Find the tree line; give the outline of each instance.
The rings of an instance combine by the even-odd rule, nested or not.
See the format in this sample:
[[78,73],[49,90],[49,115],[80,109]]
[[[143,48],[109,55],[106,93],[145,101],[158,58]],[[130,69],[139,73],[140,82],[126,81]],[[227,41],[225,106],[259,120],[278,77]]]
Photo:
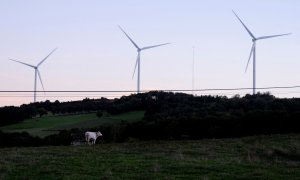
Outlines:
[[129,137],[145,140],[154,139],[189,139],[239,137],[253,135],[287,133],[300,133],[300,98],[278,98],[268,93],[259,93],[255,95],[245,95],[243,98],[237,95],[231,98],[223,96],[195,96],[182,93],[160,92],[149,92],[149,93],[127,96],[116,100],[108,110],[111,113],[122,113],[134,110],[145,110],[145,114],[143,120],[135,123],[129,123],[123,122],[115,127],[118,134],[114,136],[114,140],[121,141]]
[[0,126],[12,124],[24,121],[24,120],[33,118],[37,117],[41,117],[50,113],[52,115],[62,115],[66,114],[79,113],[92,112],[105,109],[111,105],[113,101],[105,98],[97,99],[89,99],[87,98],[80,101],[60,102],[57,100],[53,102],[47,100],[44,102],[39,102],[27,104],[24,104],[19,107],[12,106],[0,107]]

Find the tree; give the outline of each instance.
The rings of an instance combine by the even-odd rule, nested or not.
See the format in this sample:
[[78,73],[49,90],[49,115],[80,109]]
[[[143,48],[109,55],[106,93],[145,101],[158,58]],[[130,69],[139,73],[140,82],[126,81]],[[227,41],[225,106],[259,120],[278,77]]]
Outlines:
[[44,108],[39,108],[38,111],[39,116],[42,117],[44,115],[48,114],[47,110]]

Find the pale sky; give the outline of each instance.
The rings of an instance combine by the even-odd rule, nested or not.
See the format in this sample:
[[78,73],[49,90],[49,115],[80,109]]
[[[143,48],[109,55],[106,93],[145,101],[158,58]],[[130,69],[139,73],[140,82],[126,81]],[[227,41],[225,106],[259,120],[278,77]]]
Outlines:
[[[43,82],[46,90],[97,90],[136,90],[136,76],[132,80],[132,75],[137,54],[136,49],[118,28],[119,24],[140,47],[169,42],[173,44],[144,51],[141,56],[141,90],[192,89],[192,48],[195,47],[194,89],[252,87],[252,61],[247,72],[244,72],[252,43],[251,38],[231,11],[234,10],[252,32],[256,36],[272,35],[292,32],[292,35],[259,41],[257,43],[257,87],[282,86],[289,86],[300,85],[300,20],[300,0],[213,0],[209,1],[195,0],[143,0],[112,0],[108,1],[100,0],[11,0],[7,1],[1,0],[0,5],[0,25],[1,29],[0,38],[0,91],[33,91],[34,79],[34,69],[8,60],[8,58],[14,58],[29,64],[36,65],[57,46],[59,48],[40,67]],[[33,93],[20,93],[18,98],[16,93],[0,93],[0,106],[11,105],[18,105],[31,102]],[[61,101],[83,99],[76,94],[64,94],[39,93],[38,101],[53,100],[57,99]],[[270,92],[279,97],[300,97],[300,88],[287,90],[275,90]],[[239,91],[220,92],[229,96],[239,93],[251,93],[251,90]],[[95,96],[106,96],[111,97],[122,95],[118,93],[94,93]],[[43,90],[39,82],[37,90]],[[86,94],[82,96],[93,97],[93,94]],[[214,95],[219,92],[205,92]],[[200,92],[194,92],[199,95],[204,94]]]

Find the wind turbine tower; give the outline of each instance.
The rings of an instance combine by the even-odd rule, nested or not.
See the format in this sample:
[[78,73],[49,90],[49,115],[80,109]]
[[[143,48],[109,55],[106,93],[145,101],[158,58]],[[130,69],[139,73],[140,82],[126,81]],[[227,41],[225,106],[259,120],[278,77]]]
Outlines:
[[250,53],[250,54],[245,71],[246,73],[251,57],[253,57],[253,96],[256,92],[256,41],[266,39],[272,38],[280,36],[290,35],[291,33],[275,35],[267,36],[255,37],[253,34],[246,26],[234,11],[233,12],[237,18],[244,27],[250,36],[251,36],[252,40],[252,47]]
[[137,82],[137,93],[140,93],[140,73],[141,69],[140,62],[140,57],[141,51],[148,49],[154,48],[156,47],[166,45],[171,43],[158,44],[158,45],[149,46],[140,48],[129,36],[119,25],[120,30],[127,36],[127,37],[136,48],[138,53],[136,61],[134,70],[132,79],[133,78],[135,74],[136,68],[138,68],[138,72],[136,73],[138,73]]
[[58,48],[56,48],[53,50],[43,59],[35,66],[34,66],[30,64],[25,63],[14,59],[8,59],[14,61],[21,64],[28,66],[34,69],[35,73],[34,80],[34,102],[36,102],[36,97],[37,81],[37,77],[39,77],[40,82],[44,91],[45,91],[44,88],[43,81],[42,83],[41,75],[39,69],[38,69],[41,64]]

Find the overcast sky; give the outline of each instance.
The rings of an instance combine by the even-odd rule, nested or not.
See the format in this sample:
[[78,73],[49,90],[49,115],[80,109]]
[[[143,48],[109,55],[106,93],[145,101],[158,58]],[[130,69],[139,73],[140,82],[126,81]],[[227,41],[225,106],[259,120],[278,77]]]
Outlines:
[[[136,77],[132,79],[133,70],[137,53],[135,48],[118,28],[119,24],[140,47],[169,42],[172,44],[141,52],[141,90],[155,89],[159,90],[170,89],[192,89],[192,69],[193,45],[195,49],[194,89],[252,87],[252,62],[246,73],[244,72],[252,43],[251,38],[231,11],[236,12],[255,36],[271,35],[292,32],[292,35],[257,42],[257,87],[282,86],[300,85],[300,20],[300,0],[212,0],[208,1],[196,0],[143,0],[112,0],[108,1],[100,0],[10,0],[0,2],[0,25],[1,29],[0,38],[0,91],[12,91],[33,90],[35,70],[7,59],[12,58],[31,64],[36,65],[56,47],[59,48],[40,67],[43,82],[46,90],[136,90]],[[18,95],[14,93],[0,93],[0,106],[9,105],[17,105],[33,102],[32,93],[22,93]],[[40,93],[37,101],[43,101],[47,99],[60,101],[82,99],[82,97],[62,97],[72,95],[66,93],[62,94]],[[275,95],[281,97],[300,97],[300,89],[280,90],[270,91]],[[238,93],[251,93],[252,90],[242,91],[219,92],[229,96]],[[105,93],[96,95],[112,97],[121,94]],[[43,90],[39,82],[37,90]],[[194,92],[200,96],[203,92]],[[213,91],[208,93],[213,94],[218,93]]]

